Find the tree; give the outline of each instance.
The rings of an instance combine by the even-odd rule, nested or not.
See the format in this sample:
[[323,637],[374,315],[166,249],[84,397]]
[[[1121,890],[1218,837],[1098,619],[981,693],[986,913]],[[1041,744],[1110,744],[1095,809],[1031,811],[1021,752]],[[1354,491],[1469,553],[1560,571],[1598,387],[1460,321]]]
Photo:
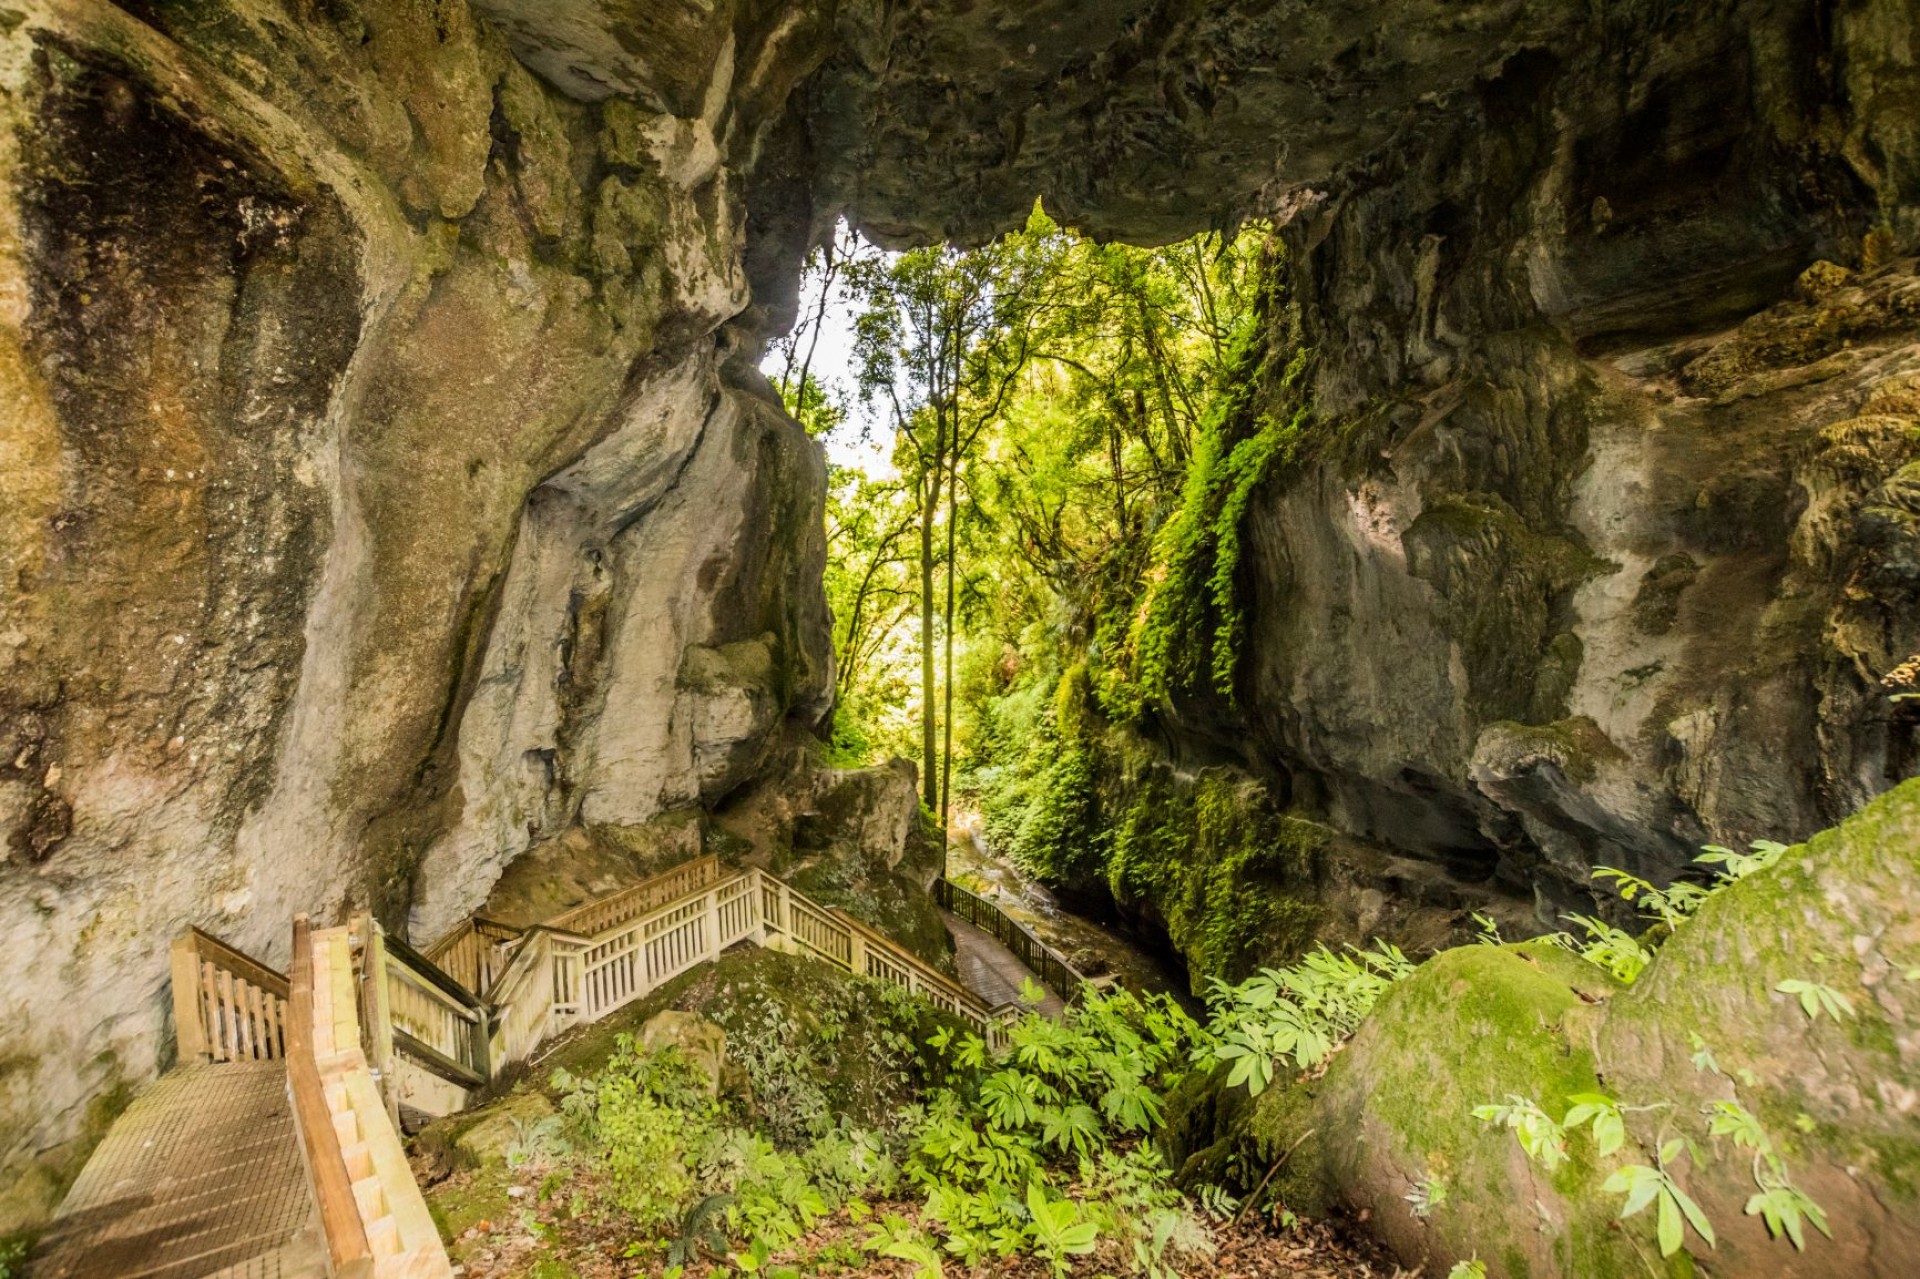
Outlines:
[[[849,287],[865,304],[856,326],[860,389],[867,402],[885,404],[896,432],[895,460],[912,496],[917,519],[921,658],[923,799],[946,820],[951,794],[952,684],[959,504],[965,468],[982,433],[999,416],[1037,348],[1053,300],[1053,260],[1062,243],[1051,223],[1042,223],[981,249],[925,248],[886,259],[857,259],[847,276]],[[944,632],[945,712],[939,710],[936,652]],[[936,602],[936,577],[944,567],[944,602]]]

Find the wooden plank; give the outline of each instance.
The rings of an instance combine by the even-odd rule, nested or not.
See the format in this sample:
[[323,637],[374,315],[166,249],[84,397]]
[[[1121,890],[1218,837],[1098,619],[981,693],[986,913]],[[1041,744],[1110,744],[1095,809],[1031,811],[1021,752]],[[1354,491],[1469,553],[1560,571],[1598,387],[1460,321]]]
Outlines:
[[293,962],[288,984],[289,1013],[287,1075],[293,1110],[334,1279],[365,1279],[372,1271],[371,1254],[315,1056],[314,1026],[315,1010],[312,936],[307,915],[296,915],[293,927]]
[[207,960],[248,982],[282,997],[288,994],[288,978],[217,938],[191,926],[186,932],[194,939],[196,949],[203,959]]
[[396,1027],[393,1032],[394,1047],[433,1073],[448,1081],[470,1089],[479,1089],[486,1085],[486,1077],[405,1031]]
[[193,934],[190,930],[173,941],[170,948],[171,983],[178,1059],[183,1063],[198,1062],[208,1053],[202,1001],[200,997],[199,957]]

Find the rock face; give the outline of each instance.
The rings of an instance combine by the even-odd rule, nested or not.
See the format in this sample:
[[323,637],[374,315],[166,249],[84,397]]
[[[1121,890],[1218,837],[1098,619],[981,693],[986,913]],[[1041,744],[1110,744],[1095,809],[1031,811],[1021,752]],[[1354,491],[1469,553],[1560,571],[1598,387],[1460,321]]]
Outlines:
[[1556,0],[1031,4],[786,0],[19,1],[0,15],[0,387],[0,929],[10,979],[0,997],[0,1227],[45,1210],[89,1107],[163,1064],[165,941],[191,921],[277,961],[290,913],[362,902],[424,936],[478,902],[520,850],[582,825],[616,832],[731,801],[821,718],[832,684],[819,582],[821,461],[751,368],[761,342],[789,313],[802,248],[839,211],[889,240],[985,235],[1022,217],[1036,191],[1088,229],[1149,242],[1260,211],[1287,221],[1293,315],[1316,353],[1310,406],[1332,444],[1267,487],[1249,523],[1250,654],[1237,709],[1177,707],[1170,755],[1232,761],[1331,823],[1552,903],[1570,896],[1589,859],[1668,867],[1698,838],[1801,834],[1914,769],[1914,726],[1880,699],[1874,681],[1915,647],[1914,294],[1903,256],[1920,249],[1914,12],[1904,0],[1637,0],[1585,8]]
[[795,67],[736,61],[731,33],[676,69],[693,87],[667,101],[572,99],[516,61],[498,30],[463,4],[217,5],[56,0],[3,15],[0,60],[6,95],[0,207],[0,373],[11,410],[0,434],[0,909],[8,979],[0,1001],[0,1230],[47,1210],[93,1100],[154,1074],[167,1050],[165,945],[189,921],[284,963],[288,917],[364,901],[420,937],[477,905],[516,852],[577,822],[618,828],[722,797],[752,774],[767,742],[822,718],[833,686],[821,576],[823,462],[753,370],[754,339],[728,327],[750,305],[742,177],[761,138],[753,105]]
[[[1301,1212],[1362,1208],[1403,1261],[1437,1272],[1477,1254],[1492,1275],[1639,1275],[1655,1254],[1653,1211],[1620,1223],[1621,1198],[1602,1184],[1617,1167],[1655,1161],[1661,1143],[1684,1136],[1689,1152],[1669,1157],[1670,1171],[1711,1221],[1718,1245],[1689,1238],[1695,1257],[1725,1275],[1905,1275],[1920,1237],[1914,1170],[1920,1155],[1920,1042],[1913,1033],[1920,995],[1910,964],[1920,940],[1920,781],[1909,781],[1847,822],[1720,893],[1677,930],[1634,984],[1623,987],[1597,966],[1539,942],[1448,950],[1395,987],[1321,1077],[1278,1087],[1249,1104],[1242,1088],[1211,1095],[1196,1087],[1172,1122],[1176,1158],[1200,1179],[1217,1174],[1236,1153],[1258,1169],[1298,1141],[1282,1181],[1285,1201]],[[1623,1106],[1626,1144],[1604,1157],[1586,1130],[1567,1136],[1567,1163],[1552,1171],[1530,1162],[1509,1130],[1473,1118],[1474,1106],[1526,1098],[1559,1122],[1575,1095],[1599,1092]],[[1803,1253],[1745,1212],[1759,1173],[1778,1176],[1725,1134],[1708,1133],[1716,1103],[1737,1103],[1758,1120],[1790,1183],[1825,1211],[1832,1239],[1808,1231]],[[1819,982],[1846,1002],[1843,1014],[1811,1017],[1780,983]],[[1425,1188],[1430,1210],[1410,1210],[1407,1194]]]

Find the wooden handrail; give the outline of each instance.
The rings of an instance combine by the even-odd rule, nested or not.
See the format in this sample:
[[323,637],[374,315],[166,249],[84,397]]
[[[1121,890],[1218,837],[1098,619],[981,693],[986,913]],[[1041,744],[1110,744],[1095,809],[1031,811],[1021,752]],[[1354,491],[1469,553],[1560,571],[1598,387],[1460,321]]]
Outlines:
[[201,955],[254,985],[284,998],[289,994],[288,977],[266,966],[240,950],[194,926],[189,926],[183,934],[183,938],[190,938],[194,947]]
[[840,908],[835,907],[828,912],[840,922],[863,935],[868,944],[880,946],[901,962],[912,968],[920,979],[962,1002],[972,1005],[983,1015],[991,1011],[983,1000],[953,979],[935,969],[925,960],[875,928]]
[[174,940],[169,951],[177,1052],[182,1061],[270,1060],[283,1057],[288,978],[226,943],[191,926]]
[[[589,901],[544,921],[545,925],[558,930],[597,933],[614,923],[622,924],[715,885],[720,879],[719,857],[710,854],[689,861],[643,880],[625,889],[601,898]],[[595,916],[616,913],[630,901],[641,900],[680,879],[697,881],[694,886],[642,907],[605,925],[595,926],[590,922]]]
[[467,988],[420,952],[398,938],[387,936],[384,941],[389,954],[400,961],[403,968],[433,988],[434,992],[445,996],[447,1002],[469,1015],[485,1010],[485,1000]]
[[287,1074],[293,1113],[334,1279],[362,1279],[372,1273],[371,1252],[347,1167],[325,1094],[314,1046],[314,985],[311,929],[308,917],[300,913],[293,920],[293,956],[288,983]]

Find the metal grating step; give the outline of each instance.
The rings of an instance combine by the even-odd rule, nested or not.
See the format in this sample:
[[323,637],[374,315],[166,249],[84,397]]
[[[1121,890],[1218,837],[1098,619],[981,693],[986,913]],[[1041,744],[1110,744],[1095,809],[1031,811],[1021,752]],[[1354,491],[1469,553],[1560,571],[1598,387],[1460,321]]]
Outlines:
[[322,1255],[309,1232],[314,1212],[286,1094],[286,1073],[280,1061],[203,1064],[179,1068],[158,1080],[115,1123],[74,1184],[27,1272],[31,1279],[298,1279],[317,1272]]

